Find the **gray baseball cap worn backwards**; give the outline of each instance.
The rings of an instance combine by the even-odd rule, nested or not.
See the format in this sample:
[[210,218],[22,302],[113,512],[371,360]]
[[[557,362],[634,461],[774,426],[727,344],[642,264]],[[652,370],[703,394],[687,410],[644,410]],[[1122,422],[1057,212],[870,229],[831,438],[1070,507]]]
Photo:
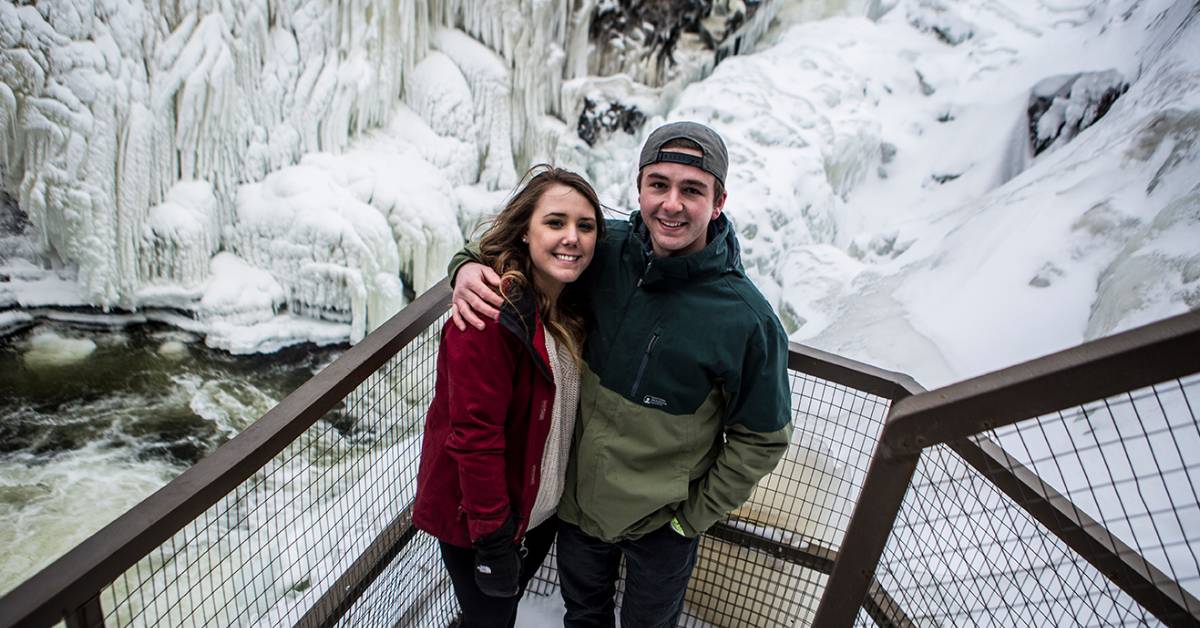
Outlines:
[[[712,129],[702,124],[684,121],[670,123],[659,127],[650,134],[641,151],[639,162],[639,171],[648,165],[662,162],[677,163],[697,167],[713,175],[720,184],[724,186],[728,165],[728,156],[725,144],[720,136]],[[675,139],[685,139],[693,141],[701,147],[703,156],[696,156],[668,149],[663,151],[662,146]]]

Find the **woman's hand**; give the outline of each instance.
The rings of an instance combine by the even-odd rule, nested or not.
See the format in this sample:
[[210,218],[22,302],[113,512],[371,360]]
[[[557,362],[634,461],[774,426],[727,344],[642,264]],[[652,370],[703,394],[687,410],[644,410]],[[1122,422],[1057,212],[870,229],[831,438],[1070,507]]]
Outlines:
[[475,581],[481,592],[491,597],[506,598],[516,596],[519,591],[519,577],[521,569],[521,561],[519,547],[514,541],[516,530],[516,519],[511,515],[500,528],[475,542]]

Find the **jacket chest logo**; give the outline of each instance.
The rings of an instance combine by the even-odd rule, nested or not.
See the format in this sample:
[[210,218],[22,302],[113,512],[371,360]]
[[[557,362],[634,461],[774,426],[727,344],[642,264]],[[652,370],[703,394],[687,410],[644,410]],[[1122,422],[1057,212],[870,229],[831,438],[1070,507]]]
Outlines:
[[665,399],[651,395],[646,395],[642,400],[643,404],[662,408],[668,405]]

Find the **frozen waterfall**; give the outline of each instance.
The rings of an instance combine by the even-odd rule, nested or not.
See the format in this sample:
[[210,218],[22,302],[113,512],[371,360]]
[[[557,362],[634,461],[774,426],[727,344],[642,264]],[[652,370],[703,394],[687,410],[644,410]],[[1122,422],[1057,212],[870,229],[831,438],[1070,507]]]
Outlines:
[[[656,94],[673,93],[711,70],[722,53],[689,34],[671,50],[630,47],[616,60],[588,37],[594,18],[613,15],[606,3],[518,0],[484,3],[467,0],[235,0],[228,2],[152,3],[108,1],[0,5],[0,178],[33,227],[39,249],[29,262],[76,283],[80,304],[128,310],[160,305],[193,313],[215,344],[237,350],[260,350],[279,344],[241,345],[218,333],[223,324],[311,319],[341,325],[354,341],[402,307],[406,293],[420,292],[440,278],[449,256],[529,164],[575,153],[579,95],[563,85],[603,72],[633,74]],[[717,2],[706,18],[723,45],[746,51],[761,37],[775,10],[730,0]],[[222,283],[233,278],[260,285],[257,273],[220,273],[232,260],[268,274],[282,298],[232,303],[230,297],[246,291]],[[612,32],[633,43],[654,37],[656,27],[640,21]],[[7,298],[27,307],[40,299]]]
[[0,181],[20,210],[0,206],[0,327],[26,324],[46,308],[85,305],[126,310],[165,309],[173,320],[231,352],[265,351],[297,341],[355,341],[441,277],[447,257],[500,205],[528,164],[550,161],[586,172],[606,204],[622,211],[636,207],[634,156],[646,131],[668,119],[694,119],[721,131],[732,153],[727,212],[739,231],[745,268],[774,304],[793,339],[911,374],[927,385],[944,383],[1200,306],[1200,141],[1200,42],[1194,1],[1124,0],[1067,4],[1045,0],[723,0],[665,3],[430,0],[238,0],[160,4],[81,1],[0,5]]

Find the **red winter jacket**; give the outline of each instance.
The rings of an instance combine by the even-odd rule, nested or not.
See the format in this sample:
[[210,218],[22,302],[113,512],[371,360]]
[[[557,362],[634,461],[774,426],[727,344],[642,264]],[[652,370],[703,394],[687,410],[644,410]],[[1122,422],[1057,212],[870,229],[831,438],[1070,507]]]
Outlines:
[[485,330],[460,331],[449,321],[443,328],[438,355],[435,394],[427,414],[413,515],[415,526],[448,543],[464,548],[500,527],[512,511],[517,514],[517,539],[524,535],[540,483],[540,465],[550,426],[555,391],[545,347],[545,331],[531,296],[502,308],[499,324],[488,324]]

